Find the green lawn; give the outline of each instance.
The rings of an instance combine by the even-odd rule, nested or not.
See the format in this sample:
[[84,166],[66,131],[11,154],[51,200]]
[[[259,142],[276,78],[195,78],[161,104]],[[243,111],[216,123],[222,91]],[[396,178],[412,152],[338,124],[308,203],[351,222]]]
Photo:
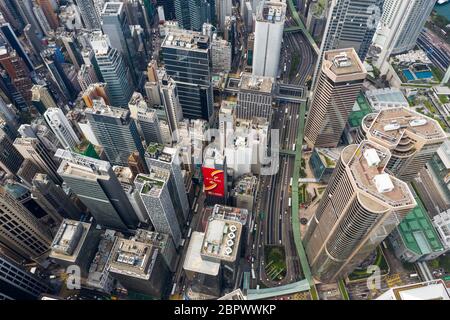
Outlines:
[[286,275],[286,263],[284,247],[282,246],[265,246],[265,266],[266,274],[270,279],[275,280],[279,280],[283,279]]

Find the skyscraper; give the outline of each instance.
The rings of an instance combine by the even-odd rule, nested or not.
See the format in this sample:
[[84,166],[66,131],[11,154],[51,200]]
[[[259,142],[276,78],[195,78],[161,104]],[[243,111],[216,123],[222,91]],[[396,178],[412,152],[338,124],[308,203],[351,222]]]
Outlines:
[[209,37],[197,32],[182,30],[176,30],[168,33],[161,47],[166,70],[168,75],[176,82],[179,101],[181,105],[184,117],[192,119],[202,118],[209,121],[213,112],[213,94],[211,80],[211,70],[210,41]]
[[286,3],[283,1],[264,1],[263,5],[260,5],[256,14],[255,35],[252,72],[256,76],[264,76],[276,78],[280,71],[279,66],[281,47],[281,42],[283,38],[283,34],[286,12]]
[[42,10],[47,21],[48,22],[51,29],[55,30],[59,27],[59,23],[58,18],[56,14],[52,5],[51,0],[36,0],[37,4],[39,5]]
[[367,54],[377,27],[376,10],[382,8],[383,0],[332,0],[326,27],[322,40],[320,52],[313,80],[313,88],[317,81],[324,55],[326,51],[337,49],[354,48],[358,55],[361,61],[364,61]]
[[51,235],[49,229],[45,226],[34,216],[19,202],[10,195],[3,186],[0,186],[0,243],[4,245],[18,254],[27,259],[35,258],[46,252],[49,248],[51,241]]
[[365,133],[366,139],[379,144],[391,150],[392,156],[387,166],[390,173],[405,181],[409,181],[416,177],[418,173],[433,156],[442,144],[447,138],[446,134],[437,121],[408,108],[400,107],[402,108],[390,108],[384,109],[372,117],[367,117],[362,120],[362,129]]
[[215,23],[215,0],[174,0],[174,3],[176,19],[181,27],[184,29],[198,31],[202,30],[203,23]]
[[48,125],[65,149],[73,149],[81,143],[78,137],[64,114],[61,109],[57,108],[49,108],[44,112],[44,117]]
[[31,95],[32,93],[31,99],[33,106],[37,109],[39,113],[44,114],[47,109],[50,108],[57,108],[57,106],[50,92],[46,86],[40,85],[34,85],[31,89]]
[[305,139],[309,146],[324,147],[336,147],[339,141],[353,107],[367,73],[355,50],[351,49],[340,49],[325,52],[316,88],[309,112],[305,127]]
[[113,165],[127,166],[127,161],[130,154],[137,150],[143,160],[145,151],[139,135],[135,121],[130,116],[130,111],[126,109],[111,107],[107,106],[96,100],[93,108],[86,109],[86,116],[98,141],[104,148],[106,156]]
[[13,143],[7,135],[0,129],[0,168],[4,171],[9,174],[15,175],[18,171],[24,160],[24,159],[20,152],[14,147]]
[[392,0],[385,0],[383,7],[383,12],[377,32],[374,38],[374,43],[380,47],[381,51],[376,60],[375,64],[380,70],[383,73],[387,72],[387,63],[390,55],[408,51],[414,48],[421,31],[437,0],[414,0],[410,1]]
[[58,186],[45,174],[38,173],[34,177],[32,181],[33,186],[31,190],[34,197],[39,204],[43,204],[41,206],[53,211],[54,215],[58,215],[64,218],[68,218],[78,220],[81,214],[80,210],[76,207],[68,195],[64,191],[60,186]]
[[12,47],[23,61],[28,69],[28,71],[33,71],[34,67],[30,59],[21,43],[12,29],[9,23],[2,23],[0,27],[0,29],[9,45]]
[[353,271],[393,230],[416,204],[413,196],[406,183],[386,173],[386,168],[391,155],[388,149],[375,143],[365,140],[359,145],[349,145],[342,152],[331,179],[315,213],[314,217],[309,222],[307,231],[303,240],[313,275],[318,280],[326,283],[336,281],[343,278]]
[[108,162],[95,159],[76,154],[66,150],[59,149],[55,155],[63,160],[58,170],[58,172],[72,191],[76,194],[83,204],[87,207],[97,223],[107,228],[111,228],[121,230],[135,229],[139,221],[120,183]]
[[14,141],[14,145],[24,158],[30,160],[39,168],[41,173],[45,173],[49,175],[54,182],[58,184],[62,183],[61,177],[57,173],[58,166],[56,162],[54,161],[53,156],[45,147],[43,143],[37,138],[18,138]]
[[140,191],[140,196],[152,223],[156,231],[163,233],[170,234],[176,247],[180,245],[182,236],[182,232],[177,217],[174,205],[173,198],[174,195],[169,191],[168,185],[170,177],[170,171],[160,168],[150,167],[150,175],[145,175],[139,174],[135,179],[136,188]]
[[178,130],[178,125],[183,119],[183,113],[180,102],[178,96],[178,92],[176,82],[169,76],[164,72],[160,73],[158,78],[159,82],[158,86],[159,86],[160,97],[161,103],[164,107],[165,112],[170,131],[173,139],[174,133]]
[[94,33],[91,39],[91,44],[95,54],[95,59],[100,73],[107,86],[111,105],[118,107],[126,107],[133,93],[133,80],[126,62],[120,52],[116,48],[111,47],[108,36],[100,33]]
[[76,3],[78,7],[83,21],[86,28],[90,30],[101,29],[101,20],[99,15],[95,7],[93,0],[76,0]]

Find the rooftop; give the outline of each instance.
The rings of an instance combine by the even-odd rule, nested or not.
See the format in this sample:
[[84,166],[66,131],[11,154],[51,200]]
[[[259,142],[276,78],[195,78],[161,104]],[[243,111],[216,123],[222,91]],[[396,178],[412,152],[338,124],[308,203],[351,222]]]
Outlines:
[[64,219],[60,227],[57,232],[51,245],[51,252],[50,257],[58,259],[71,261],[75,261],[84,242],[90,229],[91,225],[88,223],[81,222],[67,219]]
[[131,120],[130,119],[130,111],[127,109],[122,108],[118,107],[109,106],[105,104],[100,100],[96,99],[92,108],[86,108],[85,111],[86,114],[92,114],[121,119],[123,119],[123,122]]
[[386,292],[376,299],[378,300],[450,300],[450,296],[448,291],[443,281],[441,280],[432,280],[430,281],[424,282],[416,284],[412,284],[394,288]]
[[117,15],[121,12],[123,7],[123,3],[121,2],[106,2],[102,11],[102,15]]
[[426,140],[445,139],[446,135],[437,121],[410,109],[403,107],[397,108],[382,109],[375,118],[369,129],[370,134],[388,144],[396,147],[405,134],[414,134]]
[[97,252],[89,268],[88,282],[97,283],[101,281],[104,272],[108,266],[108,262],[111,255],[112,251],[116,238],[116,232],[112,230],[106,230],[104,234],[102,234],[101,239],[98,246]]
[[138,183],[143,184],[140,191],[142,195],[143,194],[154,197],[159,197],[163,188],[165,184],[168,180],[170,176],[170,171],[155,167],[150,167],[150,174],[138,174],[134,180]]
[[402,207],[407,206],[414,207],[416,204],[407,184],[396,178],[385,173],[385,168],[389,160],[391,155],[388,149],[377,144],[365,140],[359,145],[351,145],[344,148],[341,154],[342,161],[347,164],[347,171],[353,178],[353,180],[362,193],[360,195],[360,200],[369,208],[374,211],[384,211],[387,209],[386,205],[393,207]]
[[443,163],[445,165],[446,169],[450,170],[450,140],[447,139],[441,146],[437,151],[437,153],[439,157]]
[[420,200],[416,197],[417,206],[405,217],[397,228],[406,247],[418,255],[425,255],[434,252],[444,251],[444,248],[435,229],[434,228],[426,210]]
[[213,208],[211,215],[220,218],[228,220],[232,220],[240,222],[242,225],[246,225],[248,216],[248,211],[247,209],[232,207],[216,204]]
[[380,110],[381,108],[386,106],[391,107],[396,107],[403,106],[408,107],[409,103],[400,89],[394,88],[383,88],[381,89],[371,90],[366,92],[365,94],[368,100],[372,107],[376,110]]
[[163,42],[161,47],[182,49],[200,51],[207,52],[209,48],[209,37],[199,32],[184,30],[171,29],[168,33]]
[[356,77],[356,75],[360,74],[359,78],[364,79],[367,72],[358,56],[356,52],[353,48],[348,49],[341,49],[326,51],[324,54],[324,61],[322,69],[329,70],[336,76],[344,76],[351,75]]
[[220,264],[221,263],[205,260],[201,257],[201,251],[205,235],[205,233],[198,232],[194,231],[191,235],[188,248],[186,253],[184,262],[183,267],[184,270],[199,273],[205,274],[213,276],[217,276],[219,272]]
[[360,126],[364,117],[368,114],[374,112],[366,99],[366,97],[361,93],[358,97],[352,110],[352,111],[349,116],[348,121],[351,127],[355,128]]
[[253,195],[258,184],[258,180],[256,176],[250,175],[246,175],[241,177],[236,181],[235,185],[234,190],[236,194],[245,195]]
[[115,273],[121,274],[146,280],[150,279],[154,264],[158,254],[159,250],[150,244],[128,239],[119,238],[115,243],[109,265],[109,271]]
[[254,76],[250,73],[243,73],[240,80],[239,84],[240,90],[244,90],[257,91],[263,93],[271,94],[273,90],[274,80],[274,79],[270,77],[258,76]]
[[260,5],[256,20],[260,21],[264,21],[274,23],[283,23],[286,15],[286,9],[287,7],[286,2],[276,1],[265,1],[261,7]]
[[218,261],[234,262],[237,256],[242,230],[242,224],[235,220],[224,219],[218,216],[210,216],[205,232],[205,236],[201,250],[201,254],[204,259],[215,261],[220,262]]

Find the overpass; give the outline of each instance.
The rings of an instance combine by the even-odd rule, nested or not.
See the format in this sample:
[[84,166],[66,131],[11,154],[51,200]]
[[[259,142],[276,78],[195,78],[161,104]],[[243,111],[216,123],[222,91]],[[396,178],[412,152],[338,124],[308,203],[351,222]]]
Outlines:
[[284,28],[284,32],[286,33],[290,33],[299,31],[304,30],[301,27],[297,26],[292,26],[290,27]]
[[[300,221],[298,213],[299,211],[299,192],[298,183],[292,183],[292,228],[294,236],[294,240],[304,275],[310,287],[311,296],[314,301],[319,299],[308,261],[301,237],[300,230]],[[296,144],[296,151],[293,175],[293,181],[298,181],[300,171],[302,155],[302,145],[304,136],[304,132],[306,109],[306,103],[300,104],[299,123]]]
[[280,296],[293,294],[299,292],[307,291],[310,289],[309,283],[306,279],[293,283],[287,284],[282,286],[260,289],[247,289],[247,300],[255,300],[266,299],[275,297]]
[[[297,28],[301,30],[316,53],[319,57],[320,50],[313,38],[307,30],[305,26],[301,20],[299,16],[295,6],[293,2],[293,0],[288,0],[287,3],[293,19],[297,24]],[[286,27],[286,32],[290,32],[297,31],[297,29],[290,29],[290,27],[288,27],[287,29]]]

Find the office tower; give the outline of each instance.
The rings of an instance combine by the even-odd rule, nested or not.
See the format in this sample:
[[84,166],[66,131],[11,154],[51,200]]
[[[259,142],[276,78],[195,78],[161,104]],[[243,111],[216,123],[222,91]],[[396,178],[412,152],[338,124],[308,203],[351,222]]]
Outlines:
[[367,54],[377,27],[378,22],[376,19],[375,10],[382,7],[384,0],[332,0],[329,11],[327,25],[321,43],[320,53],[314,75],[312,89],[318,81],[319,74],[322,69],[321,65],[324,60],[325,52],[337,49],[352,48],[355,50],[361,61],[364,61]]
[[177,247],[181,244],[182,236],[182,231],[181,226],[184,226],[179,221],[179,214],[176,213],[182,208],[176,208],[176,204],[173,200],[175,195],[169,191],[170,175],[170,171],[156,167],[150,167],[150,174],[146,175],[138,174],[135,179],[135,183],[136,189],[140,192],[140,196],[151,222],[157,232],[169,234],[172,238],[175,245]]
[[90,264],[96,253],[97,247],[100,241],[100,235],[102,231],[96,229],[89,223],[68,219],[64,219],[61,224],[51,244],[51,251],[49,255],[50,260],[63,267],[66,268],[73,265],[77,265],[80,268],[82,280],[87,279]]
[[97,10],[96,9],[93,0],[76,0],[77,5],[79,9],[82,19],[86,28],[86,29],[90,30],[101,29],[101,20]]
[[32,180],[32,189],[31,189],[33,196],[42,207],[46,207],[48,210],[53,211],[55,216],[58,215],[64,218],[74,219],[76,220],[80,218],[81,212],[75,205],[69,196],[60,186],[58,186],[45,174],[37,173]]
[[372,118],[367,117],[363,119],[362,128],[365,133],[366,139],[382,145],[391,151],[392,156],[386,168],[395,176],[405,181],[411,181],[432,157],[447,138],[446,134],[437,121],[410,109],[401,107],[402,108],[391,108],[382,110]]
[[210,38],[197,32],[181,30],[169,32],[162,45],[162,52],[167,74],[176,82],[179,100],[181,105],[184,117],[191,119],[201,118],[209,121],[213,112],[213,96],[211,80]]
[[81,142],[64,114],[61,109],[57,108],[49,108],[44,112],[44,117],[48,125],[60,142],[62,146],[66,149],[73,149],[81,143]]
[[322,282],[328,283],[336,281],[345,277],[355,269],[393,230],[402,220],[417,204],[407,184],[397,178],[386,173],[386,167],[390,159],[391,154],[388,149],[375,143],[365,140],[359,145],[349,145],[342,152],[336,168],[314,216],[309,222],[307,231],[303,240],[313,276]]
[[21,14],[20,7],[18,7],[16,1],[12,0],[5,0],[0,3],[0,12],[5,20],[9,22],[16,31],[19,32],[24,28],[26,23],[24,18]]
[[281,47],[281,43],[283,36],[286,12],[286,3],[281,1],[277,2],[265,1],[258,9],[256,16],[255,35],[252,71],[254,76],[264,76],[277,78],[279,71],[279,66]]
[[127,65],[121,53],[115,48],[111,47],[108,36],[100,33],[94,33],[91,39],[91,45],[95,54],[95,58],[99,71],[103,80],[107,85],[111,105],[118,107],[126,107],[133,93],[133,82],[131,74]]
[[40,40],[36,34],[35,30],[31,24],[27,24],[23,30],[24,35],[32,51],[36,57],[40,57],[40,53],[43,49],[44,48]]
[[83,204],[87,207],[97,223],[107,228],[111,228],[121,230],[135,229],[138,223],[138,219],[127,197],[111,167],[108,162],[95,159],[76,154],[66,150],[59,149],[55,155],[63,160],[58,170],[58,172],[64,180],[68,187],[76,194]]
[[236,118],[250,120],[256,117],[261,117],[270,121],[272,113],[272,107],[274,88],[274,79],[270,77],[256,76],[244,72],[239,83],[238,104],[236,107]]
[[14,141],[14,145],[24,158],[29,160],[40,169],[40,172],[48,174],[55,183],[60,184],[62,183],[61,177],[57,173],[57,163],[54,161],[53,156],[45,147],[43,143],[37,138],[18,138]]
[[3,23],[0,25],[0,29],[6,40],[11,47],[23,61],[23,62],[30,72],[34,70],[34,67],[30,59],[21,43],[12,29],[9,23]]
[[126,166],[129,155],[133,152],[137,150],[143,160],[145,151],[140,138],[135,121],[130,116],[130,111],[126,109],[110,107],[96,101],[93,107],[85,110],[86,116],[98,141],[103,148],[108,159],[114,165]]
[[44,118],[38,118],[38,120],[33,121],[30,125],[26,124],[19,127],[18,131],[22,138],[36,138],[42,143],[44,148],[49,154],[53,155],[56,150],[61,147],[60,142],[50,129],[45,122]]
[[165,20],[176,20],[175,11],[174,1],[170,0],[156,0],[156,5],[158,6],[162,6],[163,8],[164,16]]
[[9,50],[5,47],[0,47],[0,63],[1,67],[5,70],[11,81],[14,87],[24,100],[28,106],[31,102],[31,94],[30,90],[33,85],[27,68],[25,63],[15,50]]
[[[27,159],[25,159],[22,163],[22,164],[16,174],[19,179],[20,183],[24,185],[28,188],[32,188],[32,181],[35,175],[39,173],[39,169],[31,160]],[[42,205],[39,206],[43,207]]]
[[32,10],[38,24],[44,35],[48,37],[52,37],[54,35],[54,31],[51,27],[49,22],[48,22],[44,12],[42,8],[34,1],[33,0],[33,5]]
[[310,146],[321,147],[336,147],[339,142],[346,123],[355,101],[360,92],[362,84],[367,73],[354,48],[328,51],[324,53],[324,59],[321,65],[321,71],[318,77],[317,84],[305,127],[305,140]]
[[57,16],[52,5],[51,0],[36,0],[37,3],[40,7],[51,29],[56,30],[59,26],[59,21]]
[[35,258],[41,255],[47,251],[51,242],[51,238],[50,231],[18,201],[11,195],[7,191],[4,186],[0,186],[0,204],[2,208],[0,212],[0,243],[9,248],[26,259]]
[[33,9],[33,4],[32,0],[22,0],[20,1],[16,1],[16,3],[20,9],[22,15],[25,19],[27,23],[31,25],[34,32],[39,39],[43,37],[42,29],[41,28],[34,14]]
[[49,292],[51,289],[49,285],[45,280],[30,272],[6,255],[0,252],[0,300],[36,300],[41,294]]
[[80,85],[82,91],[85,91],[91,84],[98,83],[99,81],[96,73],[95,68],[91,63],[90,65],[82,64],[77,76],[77,79]]
[[[218,0],[216,4],[216,13],[218,22],[217,24],[220,30],[223,32],[225,28],[225,17],[228,16],[232,16],[232,0]],[[241,6],[245,5],[242,2]]]
[[170,180],[168,186],[174,202],[180,224],[181,226],[187,218],[189,213],[189,202],[186,193],[186,189],[182,172],[180,159],[178,153],[178,149],[174,148],[166,147],[157,144],[153,144],[148,146],[145,158],[148,167],[152,166],[153,167],[165,169],[170,171]]
[[141,129],[146,145],[148,145],[153,142],[162,143],[161,133],[160,131],[160,127],[157,114],[155,109],[145,108],[147,109],[138,109],[137,120],[138,124]]
[[138,86],[139,82],[139,77],[136,72],[140,71],[136,56],[136,48],[133,41],[130,28],[130,25],[126,16],[123,2],[106,2],[101,15],[102,23],[102,29],[104,34],[108,35],[111,47],[118,50],[124,58],[130,69],[130,73],[135,85]]
[[65,50],[67,57],[71,64],[75,67],[78,73],[81,66],[84,62],[83,58],[81,54],[80,48],[74,33],[64,32],[58,34],[57,40]]
[[10,139],[4,132],[0,130],[0,168],[4,171],[9,174],[15,175],[18,171],[24,160],[23,156],[21,154],[15,147]]
[[88,86],[81,94],[83,100],[85,104],[88,108],[92,108],[93,107],[96,100],[100,100],[101,102],[109,105],[109,98],[108,94],[107,85],[104,83],[93,83]]
[[202,30],[203,23],[208,23],[215,24],[215,0],[174,0],[174,3],[176,19],[181,27],[184,29],[198,31]]
[[68,65],[61,61],[60,56],[61,53],[59,48],[54,47],[50,47],[41,52],[41,57],[50,74],[55,86],[59,89],[61,93],[66,99],[71,101],[75,99],[78,95],[79,91],[70,80],[68,74],[69,72]]
[[34,85],[31,89],[31,93],[32,95],[31,99],[33,106],[40,112],[38,113],[44,114],[47,109],[52,108],[57,108],[57,106],[54,99],[47,86],[41,85]]
[[213,34],[213,38],[211,44],[212,68],[213,73],[227,72],[231,72],[232,58],[232,48],[229,42],[225,40],[218,38],[216,34]]
[[177,85],[175,81],[171,77],[167,75],[164,71],[159,78],[159,88],[161,104],[164,106],[167,122],[168,123],[172,139],[176,137],[176,132],[178,129],[178,125],[183,119],[183,110],[182,110],[178,94]]
[[157,241],[147,241],[143,239],[130,238],[130,239],[118,238],[112,250],[108,268],[111,275],[121,283],[127,290],[151,296],[155,299],[160,299],[166,294],[169,283],[170,272],[163,255],[163,250]]
[[380,23],[374,38],[374,44],[380,47],[381,51],[376,59],[375,64],[383,74],[387,72],[388,62],[390,55],[405,52],[413,49],[422,29],[432,10],[436,1],[434,0],[415,0],[411,1],[391,0],[385,0],[383,7],[383,12]]

